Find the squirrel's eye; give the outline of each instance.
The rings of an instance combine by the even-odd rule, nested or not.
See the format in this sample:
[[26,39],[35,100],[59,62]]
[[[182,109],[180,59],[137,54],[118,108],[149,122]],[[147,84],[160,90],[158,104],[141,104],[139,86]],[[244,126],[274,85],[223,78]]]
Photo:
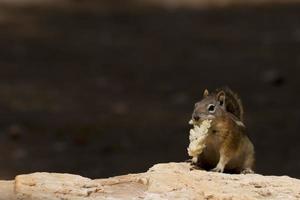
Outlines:
[[215,105],[211,104],[208,106],[208,111],[212,113],[213,112],[215,111]]

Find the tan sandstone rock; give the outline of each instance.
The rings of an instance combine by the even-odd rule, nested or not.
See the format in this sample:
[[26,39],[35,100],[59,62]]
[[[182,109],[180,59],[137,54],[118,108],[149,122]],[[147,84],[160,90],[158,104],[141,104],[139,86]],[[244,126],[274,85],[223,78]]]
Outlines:
[[221,200],[237,200],[268,199],[281,200],[300,199],[300,180],[284,176],[265,176],[257,174],[240,175],[224,174],[199,170],[190,170],[190,165],[187,163],[168,163],[164,164],[157,164],[144,173],[119,176],[106,179],[99,179],[93,180],[76,175],[52,173],[36,173],[17,176],[14,181],[0,181],[0,200],[17,199],[22,200],[26,199],[33,200],[80,200],[103,200],[101,199],[114,200],[123,199],[130,200],[147,199],[145,200],[156,199],[161,200],[170,199]]

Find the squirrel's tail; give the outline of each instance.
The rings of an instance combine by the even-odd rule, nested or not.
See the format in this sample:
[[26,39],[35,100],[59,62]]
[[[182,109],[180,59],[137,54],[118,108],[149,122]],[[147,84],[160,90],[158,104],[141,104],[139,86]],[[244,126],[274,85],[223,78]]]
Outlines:
[[216,93],[217,93],[221,91],[225,92],[226,98],[225,102],[226,106],[226,110],[236,116],[240,121],[244,122],[244,109],[242,103],[242,102],[239,96],[228,87],[217,88]]

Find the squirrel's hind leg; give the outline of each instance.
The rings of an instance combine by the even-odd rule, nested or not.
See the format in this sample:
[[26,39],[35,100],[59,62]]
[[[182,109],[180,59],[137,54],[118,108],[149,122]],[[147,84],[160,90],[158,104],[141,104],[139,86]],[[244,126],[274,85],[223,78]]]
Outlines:
[[216,172],[224,173],[223,172],[225,167],[228,162],[229,162],[230,159],[231,158],[223,153],[220,153],[220,159],[216,167],[211,170],[211,171]]
[[216,172],[220,172],[222,173],[224,171],[225,167],[232,158],[233,158],[234,154],[237,150],[238,146],[238,142],[232,137],[228,137],[221,146],[220,148],[219,155],[219,161],[216,167],[211,170],[212,171]]
[[254,174],[255,172],[250,168],[245,168],[247,169],[243,169],[241,172],[241,174]]
[[243,174],[253,174],[254,172],[253,170],[255,162],[254,153],[254,151],[252,151],[247,154],[248,156],[246,157],[240,173]]
[[250,154],[246,159],[244,163],[243,167],[240,173],[243,174],[252,174],[256,172],[253,171],[254,163],[255,163],[254,154]]

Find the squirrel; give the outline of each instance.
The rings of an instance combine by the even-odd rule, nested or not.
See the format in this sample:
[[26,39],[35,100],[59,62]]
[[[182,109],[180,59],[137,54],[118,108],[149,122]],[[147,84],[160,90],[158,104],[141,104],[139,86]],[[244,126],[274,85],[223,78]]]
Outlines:
[[203,95],[203,99],[195,104],[194,110],[192,116],[192,120],[197,123],[208,119],[212,120],[211,124],[205,144],[206,146],[202,153],[198,157],[197,163],[193,163],[198,167],[216,172],[221,172],[225,171],[233,173],[254,173],[253,169],[255,160],[254,146],[246,134],[246,128],[244,124],[244,111],[241,99],[237,94],[227,87],[217,89],[210,94],[206,88]]

